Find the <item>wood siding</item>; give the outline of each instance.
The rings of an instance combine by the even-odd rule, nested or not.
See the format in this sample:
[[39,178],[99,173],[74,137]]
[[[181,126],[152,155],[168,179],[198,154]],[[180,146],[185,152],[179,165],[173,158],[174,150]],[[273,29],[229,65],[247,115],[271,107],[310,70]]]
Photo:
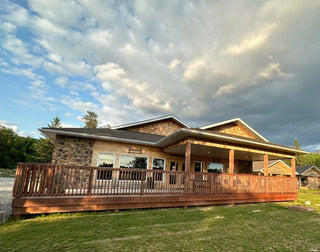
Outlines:
[[181,125],[175,122],[171,119],[167,119],[159,121],[144,124],[125,128],[127,130],[135,131],[152,134],[161,135],[167,136],[178,130],[183,127]]

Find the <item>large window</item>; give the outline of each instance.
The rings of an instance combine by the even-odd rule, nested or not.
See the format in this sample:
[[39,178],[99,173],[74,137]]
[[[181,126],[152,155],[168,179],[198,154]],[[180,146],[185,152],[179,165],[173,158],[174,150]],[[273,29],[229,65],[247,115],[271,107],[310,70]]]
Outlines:
[[[108,154],[100,153],[98,157],[98,167],[114,167],[114,155],[112,154]],[[108,170],[102,169],[98,169],[97,175],[97,179],[111,180],[112,178],[112,172],[109,168]]]
[[219,163],[208,163],[207,166],[207,172],[210,173],[223,173],[223,164]]
[[[165,159],[161,158],[153,158],[152,169],[155,170],[164,171],[165,169]],[[153,177],[154,175],[154,180],[157,181],[163,181],[164,176],[162,172],[154,172]]]
[[[120,158],[120,168],[142,169],[147,169],[148,159],[147,157],[139,157],[133,156],[121,155]],[[120,174],[119,179],[126,180],[139,180],[143,179],[144,180],[146,176],[146,172],[140,171],[121,171]]]

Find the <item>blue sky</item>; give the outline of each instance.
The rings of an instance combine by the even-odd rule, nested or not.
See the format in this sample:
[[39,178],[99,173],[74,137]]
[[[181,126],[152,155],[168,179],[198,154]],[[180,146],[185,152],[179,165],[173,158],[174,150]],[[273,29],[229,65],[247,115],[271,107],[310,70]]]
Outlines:
[[0,4],[0,120],[3,125],[14,128],[20,135],[40,136],[37,129],[48,125],[55,115],[60,117],[65,127],[78,127],[84,125],[81,118],[87,110],[96,112],[99,117],[99,126],[116,125],[172,114],[192,126],[201,126],[233,118],[240,117],[270,141],[291,146],[296,137],[304,148],[311,151],[320,149],[319,131],[320,115],[318,104],[320,89],[319,80],[320,54],[320,0],[222,1],[107,1],[93,0],[61,1],[49,0],[12,1],[2,0]]

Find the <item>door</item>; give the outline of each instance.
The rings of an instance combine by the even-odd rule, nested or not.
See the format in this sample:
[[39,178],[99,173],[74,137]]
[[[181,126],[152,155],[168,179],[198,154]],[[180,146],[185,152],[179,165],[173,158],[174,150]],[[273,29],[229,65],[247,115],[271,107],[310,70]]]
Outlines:
[[[178,162],[174,161],[171,161],[170,164],[170,171],[178,171]],[[176,174],[172,173],[170,173],[169,180],[169,184],[176,184],[177,177]]]

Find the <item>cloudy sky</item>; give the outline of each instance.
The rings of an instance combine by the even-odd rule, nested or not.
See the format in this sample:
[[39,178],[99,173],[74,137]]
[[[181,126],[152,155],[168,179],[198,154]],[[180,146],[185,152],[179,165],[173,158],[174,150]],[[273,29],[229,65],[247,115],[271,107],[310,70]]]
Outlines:
[[45,126],[56,116],[60,117],[65,126],[84,126],[80,119],[87,110],[98,113],[100,126],[117,125],[172,114],[194,127],[240,117],[272,142],[292,146],[294,139],[298,139],[303,148],[312,151],[320,148],[320,111],[318,107],[320,92],[320,0],[282,0],[260,1],[253,0],[163,1],[124,1],[80,0],[76,1],[2,0],[0,4],[0,120],[2,124],[12,127],[22,135],[37,135],[37,128]]

